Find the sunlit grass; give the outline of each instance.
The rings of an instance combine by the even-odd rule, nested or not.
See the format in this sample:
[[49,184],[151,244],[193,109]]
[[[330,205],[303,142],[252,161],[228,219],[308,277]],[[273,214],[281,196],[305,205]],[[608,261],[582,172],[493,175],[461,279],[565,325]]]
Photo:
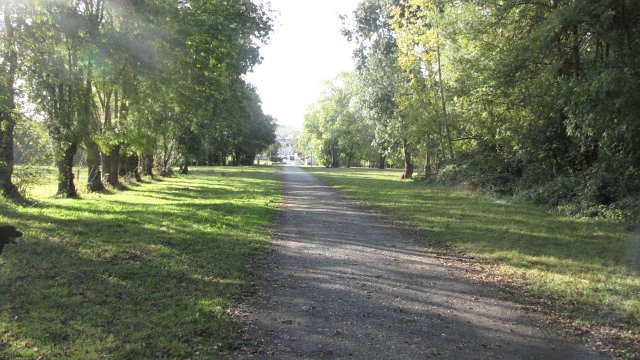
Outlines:
[[427,231],[424,242],[451,245],[483,261],[498,265],[498,274],[488,274],[510,282],[536,297],[550,303],[554,308],[548,310],[561,313],[578,323],[612,326],[629,331],[635,341],[640,340],[640,281],[639,270],[640,238],[625,225],[597,219],[572,219],[551,214],[541,207],[499,199],[450,188],[435,187],[400,180],[400,171],[388,170],[306,168],[360,201],[368,203],[400,219]]
[[251,270],[260,250],[269,242],[269,228],[282,194],[276,168],[195,168],[192,175],[128,185],[128,190],[105,194],[82,194],[80,200],[52,198],[56,188],[53,183],[32,190],[34,205],[22,206],[0,201],[0,221],[14,224],[25,233],[21,246],[7,246],[0,259],[0,358],[48,359],[61,358],[93,359],[98,358],[190,358],[215,359],[237,341],[237,327],[228,311],[249,287]]

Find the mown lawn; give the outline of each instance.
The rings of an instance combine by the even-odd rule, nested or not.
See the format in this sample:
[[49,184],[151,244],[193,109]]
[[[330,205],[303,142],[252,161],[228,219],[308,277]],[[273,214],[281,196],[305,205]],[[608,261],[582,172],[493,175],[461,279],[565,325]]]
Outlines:
[[368,203],[399,219],[425,230],[425,241],[435,244],[448,244],[473,256],[483,262],[497,265],[497,273],[488,274],[511,283],[545,303],[546,309],[572,321],[577,325],[593,326],[603,333],[610,331],[625,344],[618,355],[631,357],[640,355],[640,233],[629,230],[629,225],[594,219],[572,219],[551,214],[546,209],[532,205],[517,203],[454,189],[428,186],[413,182],[399,180],[400,172],[391,170],[305,168],[358,200]]
[[229,311],[249,287],[253,264],[269,241],[271,223],[281,198],[281,188],[277,177],[278,167],[254,167],[250,168],[194,168],[192,174],[168,179],[148,180],[141,184],[129,184],[129,189],[111,194],[83,194],[80,200],[51,198],[56,189],[54,184],[35,189],[32,194],[35,204],[21,207],[0,199],[0,222],[15,224],[24,234],[21,246],[8,245],[0,258],[0,359],[82,359],[113,358],[117,359],[186,358],[216,359],[237,341],[237,327]]

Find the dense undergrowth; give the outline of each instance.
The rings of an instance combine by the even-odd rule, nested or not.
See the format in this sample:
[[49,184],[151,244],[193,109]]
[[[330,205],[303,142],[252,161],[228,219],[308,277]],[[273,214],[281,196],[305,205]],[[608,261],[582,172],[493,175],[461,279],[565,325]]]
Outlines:
[[462,157],[452,164],[444,166],[429,176],[422,176],[417,179],[432,184],[451,186],[461,186],[474,190],[480,190],[501,195],[514,196],[516,200],[522,200],[553,208],[565,215],[577,217],[599,217],[628,222],[637,224],[640,218],[640,175],[633,166],[614,161],[601,161],[585,168],[572,171],[565,170],[557,173],[538,163],[519,158],[487,153],[472,153]]

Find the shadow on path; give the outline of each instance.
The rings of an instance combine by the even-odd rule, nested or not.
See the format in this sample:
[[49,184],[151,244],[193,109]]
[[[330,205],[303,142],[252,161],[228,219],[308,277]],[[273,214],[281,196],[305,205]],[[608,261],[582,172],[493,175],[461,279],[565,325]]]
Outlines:
[[524,314],[517,304],[503,300],[497,292],[452,275],[448,269],[427,254],[424,248],[380,217],[357,205],[299,168],[285,167],[282,175],[285,192],[285,201],[276,234],[278,240],[273,257],[258,298],[251,306],[246,331],[248,346],[228,357],[232,359],[417,359],[433,358],[454,359],[601,359],[602,355],[565,339],[559,338],[535,317]]

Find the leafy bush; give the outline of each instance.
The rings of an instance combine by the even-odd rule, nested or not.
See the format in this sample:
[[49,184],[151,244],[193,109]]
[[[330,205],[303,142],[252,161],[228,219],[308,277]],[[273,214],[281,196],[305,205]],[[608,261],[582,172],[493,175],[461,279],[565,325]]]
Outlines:
[[459,166],[458,164],[448,164],[442,168],[437,172],[433,178],[434,182],[445,185],[456,185],[461,183],[465,180],[466,176],[466,170],[463,165]]
[[447,164],[424,181],[451,186],[462,186],[469,189],[479,189],[489,192],[505,195],[513,195],[520,200],[528,201],[558,209],[563,214],[579,217],[599,217],[637,221],[640,214],[640,192],[638,192],[640,175],[636,169],[626,164],[603,157],[598,162],[578,172],[554,175],[552,171],[533,159],[519,158],[519,155],[509,157],[493,152],[471,152],[460,156],[455,163]]
[[51,169],[44,166],[39,166],[31,164],[26,164],[28,165],[16,166],[12,179],[20,194],[26,197],[35,186],[47,184],[51,173]]
[[452,186],[459,185],[464,185],[476,189],[483,189],[486,191],[502,194],[511,194],[514,192],[516,181],[521,173],[520,167],[506,160],[497,154],[485,154],[477,153],[472,155],[468,155],[460,159],[456,162],[445,166],[428,178],[427,181],[439,184]]

